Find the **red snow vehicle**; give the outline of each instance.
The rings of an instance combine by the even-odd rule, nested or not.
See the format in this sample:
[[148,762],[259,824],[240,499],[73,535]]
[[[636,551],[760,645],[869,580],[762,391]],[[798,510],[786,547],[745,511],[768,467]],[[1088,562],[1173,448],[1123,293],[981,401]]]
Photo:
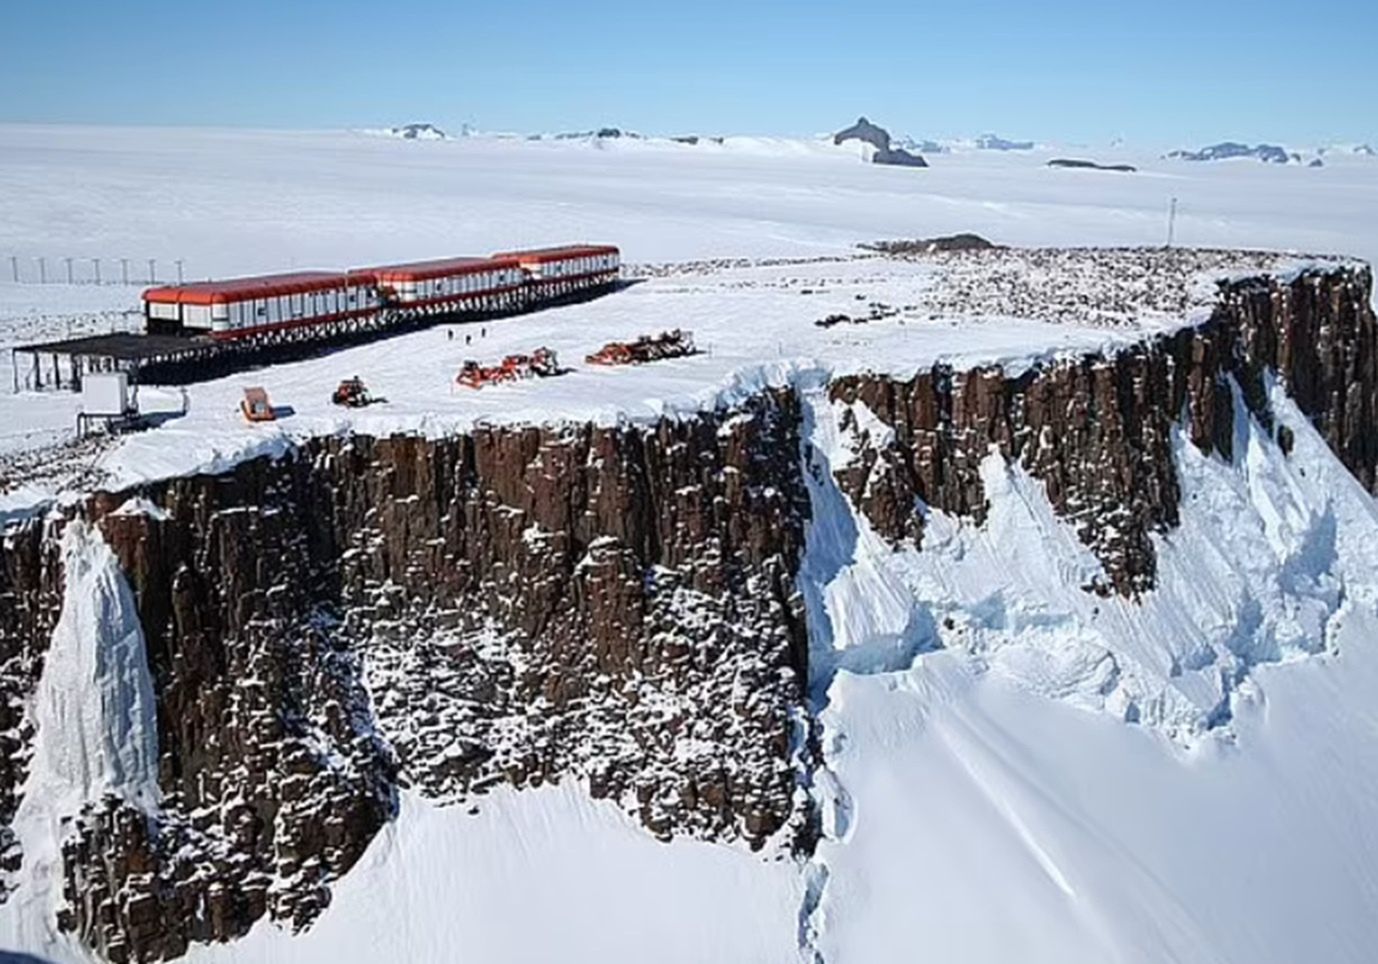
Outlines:
[[485,385],[536,377],[550,377],[561,373],[556,354],[552,350],[542,347],[529,354],[515,354],[507,356],[499,365],[486,366],[470,359],[464,363],[456,379],[457,383],[466,387],[477,389]]
[[332,395],[332,404],[353,408],[365,407],[376,402],[384,401],[384,399],[373,397],[360,378],[356,376],[341,381]]
[[643,335],[630,342],[611,342],[605,345],[597,352],[586,356],[587,363],[612,366],[619,365],[638,364],[696,354],[696,349],[691,332],[675,329],[655,336]]

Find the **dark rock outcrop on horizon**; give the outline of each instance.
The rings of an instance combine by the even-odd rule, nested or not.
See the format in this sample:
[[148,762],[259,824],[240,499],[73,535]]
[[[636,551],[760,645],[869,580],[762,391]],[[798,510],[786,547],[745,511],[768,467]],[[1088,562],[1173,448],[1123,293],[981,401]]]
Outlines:
[[975,140],[976,148],[982,150],[1009,151],[1025,151],[1032,150],[1035,145],[1033,141],[1015,141],[1006,139],[990,133],[978,136]]
[[929,165],[922,156],[893,145],[889,132],[861,116],[857,123],[835,134],[832,141],[838,146],[849,140],[859,140],[874,147],[872,163],[889,165],[925,168]]
[[957,234],[925,239],[906,239],[879,241],[859,245],[862,249],[897,255],[917,255],[963,251],[981,251],[1000,247],[982,236],[972,233]]
[[435,125],[428,123],[411,123],[388,129],[387,133],[398,138],[414,140],[438,140],[449,139],[449,135]]
[[1166,158],[1191,161],[1213,161],[1237,158],[1252,158],[1262,162],[1276,164],[1301,163],[1301,156],[1276,145],[1264,144],[1253,146],[1237,142],[1222,142],[1195,151],[1185,150],[1177,150],[1167,153]]
[[[625,139],[639,140],[644,139],[644,135],[612,126],[606,126],[594,130],[563,132],[548,135],[553,140],[612,140]],[[532,135],[530,139],[541,140],[547,135]]]
[[1085,159],[1055,158],[1048,161],[1046,166],[1054,168],[1075,169],[1088,169],[1129,173],[1136,172],[1137,168],[1128,164],[1104,164]]

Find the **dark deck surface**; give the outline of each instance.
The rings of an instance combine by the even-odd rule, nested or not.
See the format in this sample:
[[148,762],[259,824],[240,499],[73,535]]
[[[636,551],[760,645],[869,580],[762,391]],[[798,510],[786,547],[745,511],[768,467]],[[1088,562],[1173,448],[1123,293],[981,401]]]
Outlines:
[[89,336],[36,344],[14,346],[14,351],[22,353],[99,357],[134,361],[160,358],[198,351],[215,346],[216,342],[204,336],[154,335],[123,332]]

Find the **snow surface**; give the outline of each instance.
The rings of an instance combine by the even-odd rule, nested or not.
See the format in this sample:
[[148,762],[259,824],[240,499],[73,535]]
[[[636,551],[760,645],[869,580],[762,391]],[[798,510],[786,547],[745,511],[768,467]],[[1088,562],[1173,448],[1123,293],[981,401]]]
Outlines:
[[[117,257],[130,257],[136,274],[155,256],[164,278],[179,257],[189,278],[310,267],[338,267],[506,249],[580,238],[618,242],[629,263],[705,258],[852,257],[857,242],[973,231],[1015,245],[1155,245],[1165,238],[1168,199],[1178,197],[1178,244],[1378,255],[1378,162],[1351,155],[1320,171],[1185,165],[1120,150],[1096,155],[1101,160],[1132,160],[1142,171],[1130,177],[1045,168],[1048,152],[956,151],[922,172],[862,164],[854,148],[820,140],[735,137],[689,145],[664,139],[532,140],[478,136],[442,141],[402,141],[346,132],[275,132],[0,125],[0,280],[11,254],[27,266],[43,255],[55,277],[60,257],[104,258],[107,280]],[[1053,330],[1029,320],[975,327],[963,319],[915,319],[814,331],[809,323],[832,312],[855,314],[874,298],[902,308],[927,286],[920,266],[824,263],[786,267],[736,267],[711,275],[653,279],[604,301],[487,326],[490,335],[471,350],[433,331],[193,388],[191,416],[99,463],[108,485],[217,467],[254,453],[277,451],[288,439],[335,430],[447,432],[480,419],[648,417],[711,403],[803,370],[910,369],[938,358],[991,361],[1104,346],[1116,336]],[[691,328],[713,354],[637,372],[579,372],[561,379],[449,396],[455,371],[466,356],[488,361],[546,343],[570,365],[608,340],[675,327]],[[0,366],[12,344],[129,325],[138,309],[137,286],[17,284],[0,281]],[[80,401],[69,393],[9,395],[13,371],[0,367],[0,454],[70,439]],[[243,426],[235,410],[241,387],[260,383],[298,414],[274,426]],[[337,379],[357,373],[391,403],[355,416],[325,402]],[[0,494],[0,512],[41,504],[71,479],[61,475]],[[146,408],[173,409],[176,401],[148,397]],[[833,280],[821,296],[798,294]]]
[[[916,370],[941,358],[963,366],[988,362],[1021,364],[1038,355],[1090,351],[1133,340],[1142,330],[1083,329],[1009,318],[983,323],[911,313],[875,323],[820,328],[812,323],[836,312],[864,312],[870,299],[900,306],[919,301],[932,268],[923,264],[866,259],[717,271],[711,275],[658,278],[591,302],[483,324],[434,328],[299,362],[235,375],[191,386],[188,416],[122,439],[97,461],[109,487],[201,471],[218,471],[253,455],[280,452],[297,439],[350,430],[375,435],[414,431],[433,437],[471,428],[475,423],[646,420],[730,403],[769,385],[785,385],[798,378],[859,369]],[[702,355],[643,366],[612,368],[585,365],[583,357],[611,339],[627,339],[673,326],[692,330]],[[471,390],[453,384],[464,358],[495,360],[539,346],[553,348],[572,371],[565,375]],[[74,400],[65,394],[0,395],[0,410],[26,419],[33,413],[59,408],[58,422],[69,423]],[[387,403],[352,411],[331,404],[329,394],[339,379],[356,373]],[[275,406],[292,411],[273,423],[246,424],[237,409],[244,387],[264,385]],[[35,500],[31,494],[8,499],[11,507]]]
[[[1231,464],[1177,444],[1183,525],[1158,541],[1160,585],[1141,606],[1076,590],[1098,566],[1027,475],[989,459],[982,470],[993,505],[984,527],[931,514],[923,553],[889,552],[830,484],[817,483],[803,574],[826,768],[815,777],[826,837],[808,866],[686,841],[661,844],[574,785],[491,795],[475,815],[409,798],[311,930],[295,937],[262,922],[244,943],[193,951],[203,960],[507,960],[1140,961],[1370,961],[1378,937],[1378,514],[1293,405],[1274,390],[1273,407],[1297,437],[1290,459],[1243,420]],[[1184,165],[1119,150],[1094,155],[1139,166],[1137,175],[1045,169],[1048,150],[933,155],[923,172],[863,165],[854,153],[815,142],[730,138],[722,144],[534,142],[480,137],[422,143],[346,134],[0,127],[0,275],[7,255],[184,257],[193,276],[398,260],[580,238],[618,242],[631,263],[724,257],[845,259],[667,274],[597,302],[496,323],[468,349],[439,329],[194,387],[190,415],[103,452],[102,467],[116,483],[218,465],[325,430],[445,432],[480,419],[655,417],[786,381],[807,393],[814,457],[841,464],[851,444],[817,390],[831,371],[1003,360],[1114,345],[1161,322],[1098,329],[1005,319],[959,323],[916,313],[866,325],[812,326],[829,312],[916,302],[934,281],[924,264],[850,259],[857,241],[968,232],[1023,245],[1160,244],[1169,197],[1179,197],[1179,243],[1378,255],[1378,163],[1338,154],[1322,169],[1261,165]],[[39,741],[19,829],[32,860],[24,890],[0,909],[0,944],[80,961],[80,950],[47,934],[56,810],[106,788],[135,797],[151,792],[152,743],[128,592],[94,534],[73,529],[69,595],[38,697]],[[447,385],[459,360],[550,344],[571,364],[607,340],[670,327],[692,328],[709,354],[639,369],[580,371],[552,380],[452,396]],[[137,288],[0,284],[0,332],[117,317]],[[0,440],[71,424],[69,396],[0,399]],[[244,427],[232,410],[241,385],[259,382],[296,413],[272,426]],[[358,372],[389,404],[345,416],[325,402],[334,379]]]
[[517,792],[505,787],[485,798],[475,816],[460,808],[437,808],[404,793],[399,818],[376,838],[358,866],[333,888],[332,905],[307,933],[295,937],[264,920],[242,942],[228,947],[197,947],[184,960],[205,964],[246,962],[308,964],[358,960],[520,962],[571,960],[697,962],[713,961],[798,962],[793,936],[801,893],[797,867],[787,859],[768,863],[744,851],[687,840],[659,844],[611,802],[591,800],[581,788],[567,784]]

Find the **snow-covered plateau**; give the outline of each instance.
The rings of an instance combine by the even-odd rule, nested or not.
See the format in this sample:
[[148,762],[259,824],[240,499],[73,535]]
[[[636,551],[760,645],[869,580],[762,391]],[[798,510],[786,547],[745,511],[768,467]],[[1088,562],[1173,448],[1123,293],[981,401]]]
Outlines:
[[[503,320],[442,326],[187,386],[188,413],[119,439],[72,440],[76,396],[29,389],[24,368],[0,374],[0,948],[57,961],[409,961],[1206,962],[1370,961],[1378,941],[1378,332],[1367,263],[1378,257],[1378,162],[1360,152],[1327,153],[1325,166],[1185,163],[1123,149],[1078,152],[1136,173],[1047,168],[1061,148],[944,151],[923,170],[876,166],[826,140],[387,138],[351,133],[0,126],[0,347],[137,324],[138,286],[108,283],[120,259],[194,277],[376,263],[578,240],[620,244],[631,284],[595,300]],[[556,349],[568,373],[470,392],[453,385],[459,363],[543,346]],[[604,342],[674,328],[693,330],[701,354],[623,369],[583,363]],[[1005,250],[881,254],[862,243],[976,232]],[[102,258],[106,283],[13,283],[12,270]],[[245,425],[235,404],[251,383],[292,412],[270,425]],[[387,402],[357,411],[330,405],[330,388],[355,373]],[[180,407],[178,391],[145,387],[146,408]],[[1176,249],[1162,249],[1174,197]]]

